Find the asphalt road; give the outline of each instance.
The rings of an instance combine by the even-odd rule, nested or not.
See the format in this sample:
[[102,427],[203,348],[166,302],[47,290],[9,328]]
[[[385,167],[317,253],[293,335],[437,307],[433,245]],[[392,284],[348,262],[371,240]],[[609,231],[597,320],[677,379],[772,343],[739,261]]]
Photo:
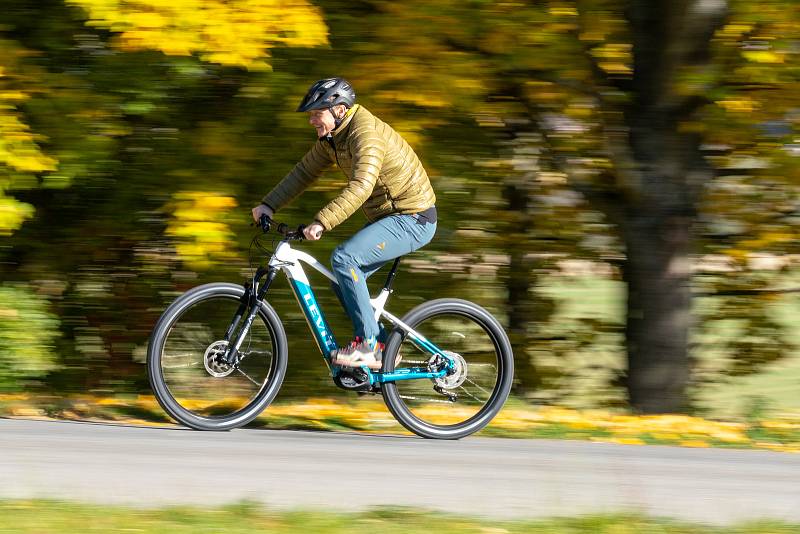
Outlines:
[[568,441],[469,438],[456,442],[432,441],[409,437],[292,431],[240,430],[222,433],[197,432],[178,428],[153,428],[84,423],[0,419],[0,498],[46,497],[93,502],[146,506],[186,503],[204,507],[246,499],[263,502],[276,508],[315,507],[354,510],[377,506],[411,506],[477,516],[512,518],[627,511],[714,523],[764,518],[800,521],[800,455],[770,452],[634,446]]

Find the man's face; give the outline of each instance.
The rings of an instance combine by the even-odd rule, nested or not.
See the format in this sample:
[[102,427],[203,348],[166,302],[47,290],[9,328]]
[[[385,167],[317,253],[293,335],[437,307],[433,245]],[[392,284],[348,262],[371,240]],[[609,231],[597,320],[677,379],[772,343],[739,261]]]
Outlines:
[[[323,110],[313,110],[309,112],[309,122],[316,130],[317,136],[321,138],[325,136],[335,128],[335,121],[330,109],[325,109]],[[335,106],[332,111],[340,116],[341,116],[343,106]]]

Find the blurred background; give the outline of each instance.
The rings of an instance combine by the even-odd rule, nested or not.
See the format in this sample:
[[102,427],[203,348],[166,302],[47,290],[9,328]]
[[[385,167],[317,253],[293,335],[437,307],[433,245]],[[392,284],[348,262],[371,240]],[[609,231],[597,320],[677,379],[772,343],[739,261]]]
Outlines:
[[[497,314],[511,336],[516,360],[515,398],[527,403],[654,413],[680,412],[715,417],[741,417],[757,411],[800,412],[800,6],[792,0],[673,2],[591,0],[518,2],[471,0],[348,1],[334,0],[3,0],[0,23],[0,392],[63,396],[86,393],[101,396],[150,393],[143,365],[149,333],[160,313],[181,292],[208,281],[244,282],[262,257],[249,255],[251,210],[316,141],[305,114],[293,112],[310,84],[322,77],[343,76],[354,85],[360,103],[398,130],[418,153],[434,183],[440,220],[435,240],[402,262],[390,308],[398,316],[430,297],[451,296],[474,300]],[[290,334],[290,366],[279,400],[338,395],[286,282],[280,279],[269,297]],[[346,182],[335,169],[278,216],[291,224],[306,223]],[[311,274],[319,300],[341,342],[350,336],[350,324],[324,280]],[[365,223],[360,212],[317,243],[299,245],[320,259]]]

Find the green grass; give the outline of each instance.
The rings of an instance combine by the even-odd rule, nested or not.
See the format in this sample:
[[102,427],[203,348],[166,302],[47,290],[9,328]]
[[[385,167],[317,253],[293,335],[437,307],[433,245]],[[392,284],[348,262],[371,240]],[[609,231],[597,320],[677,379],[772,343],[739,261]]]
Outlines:
[[[724,419],[750,417],[754,403],[762,407],[763,415],[772,416],[788,413],[795,414],[800,413],[800,350],[794,350],[777,362],[765,365],[756,373],[748,376],[722,377],[711,383],[705,383],[694,388],[691,393],[697,409],[706,417]],[[559,301],[556,316],[551,319],[548,332],[552,335],[568,335],[579,319],[596,319],[622,325],[624,321],[625,287],[622,282],[590,276],[558,277],[552,276],[545,279],[537,291]],[[544,354],[537,354],[537,364],[567,369],[581,369],[579,375],[569,383],[569,392],[557,404],[580,409],[592,408],[609,400],[605,383],[609,369],[622,370],[626,364],[621,332],[600,337],[598,343],[579,349],[566,358],[562,355],[557,358]],[[797,347],[800,347],[800,293],[775,295],[774,303],[766,309],[769,317],[786,328],[781,334]],[[711,339],[693,353],[703,367],[715,367],[730,355],[721,354]],[[800,285],[800,274],[777,275],[773,285],[783,287]],[[718,335],[727,338],[737,336],[736,327],[720,321]],[[714,306],[714,299],[703,298],[696,301],[695,307]],[[623,399],[625,394],[620,388],[618,398]]]
[[332,513],[325,511],[301,511],[279,512],[254,503],[243,503],[219,508],[205,509],[182,507],[155,509],[137,509],[38,500],[34,501],[0,501],[0,533],[45,533],[52,534],[93,532],[182,533],[252,533],[256,532],[285,533],[310,532],[322,534],[362,532],[399,533],[428,533],[434,531],[438,534],[463,533],[497,534],[508,533],[576,534],[585,532],[615,534],[702,534],[779,534],[800,533],[800,524],[763,521],[720,527],[633,515],[600,515],[520,521],[500,521],[475,519],[433,512],[422,512],[405,509],[380,509],[359,513]]

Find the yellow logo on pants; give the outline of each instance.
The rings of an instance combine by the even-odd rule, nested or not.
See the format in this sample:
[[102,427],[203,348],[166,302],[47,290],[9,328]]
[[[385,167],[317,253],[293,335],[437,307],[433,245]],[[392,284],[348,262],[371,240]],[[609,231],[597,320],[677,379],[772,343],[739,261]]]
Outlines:
[[352,267],[351,269],[351,273],[354,281],[357,282],[358,282],[358,278],[356,273],[354,269]]
[[385,242],[382,242],[378,244],[377,247],[378,248],[382,250],[384,250],[385,246]]

